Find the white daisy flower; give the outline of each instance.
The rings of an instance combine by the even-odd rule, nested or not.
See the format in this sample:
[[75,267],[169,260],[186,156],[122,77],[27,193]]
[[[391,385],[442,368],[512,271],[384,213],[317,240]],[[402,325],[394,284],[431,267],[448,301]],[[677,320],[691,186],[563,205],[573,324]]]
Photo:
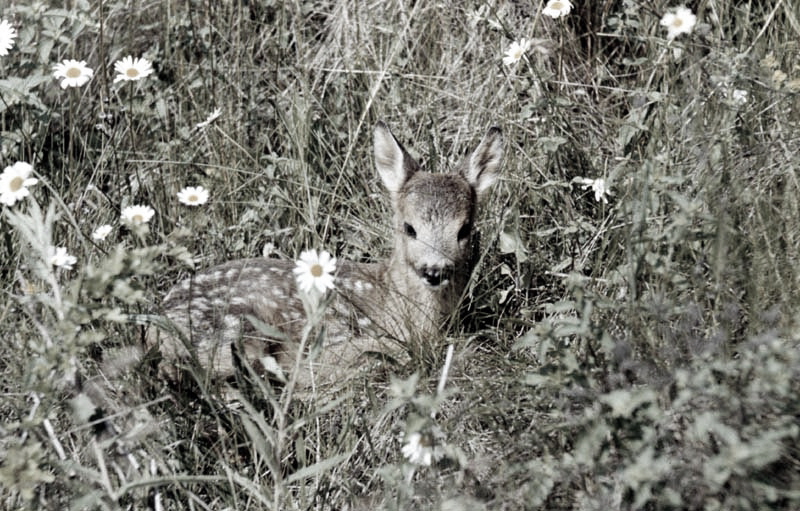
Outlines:
[[25,162],[19,161],[12,165],[5,168],[2,174],[0,174],[0,202],[8,206],[13,206],[16,201],[20,200],[29,195],[28,187],[36,184],[39,179],[29,177],[33,170],[32,166]]
[[667,37],[671,40],[683,33],[687,34],[691,33],[696,23],[696,17],[691,10],[683,6],[676,8],[674,12],[669,12],[664,15],[660,22],[661,25],[667,27],[668,31]]
[[77,261],[77,257],[68,254],[66,247],[51,248],[50,264],[56,267],[65,269],[66,270],[71,270]]
[[132,225],[136,225],[146,223],[152,218],[155,212],[150,206],[140,205],[135,205],[133,206],[129,206],[123,209],[121,213],[121,217],[124,222]]
[[17,36],[17,30],[6,20],[2,20],[0,23],[0,56],[5,56],[14,45],[14,40]]
[[87,83],[93,76],[93,70],[86,66],[86,62],[69,59],[65,59],[61,63],[57,64],[53,67],[53,77],[61,80],[60,84],[63,89],[70,87],[80,87]]
[[524,38],[517,42],[512,42],[508,49],[507,49],[503,58],[503,63],[508,66],[510,66],[518,62],[529,48],[530,42]]
[[295,272],[298,289],[305,293],[310,293],[313,289],[320,293],[324,293],[328,289],[332,289],[335,287],[333,274],[336,270],[336,258],[331,256],[329,252],[323,251],[319,254],[314,250],[308,250],[301,253],[300,258],[296,263]]
[[184,187],[177,195],[180,202],[189,206],[197,206],[205,204],[208,200],[210,192],[201,186],[196,187]]
[[555,19],[556,19],[562,16],[566,16],[571,10],[573,6],[569,0],[549,0],[546,5],[542,12],[542,13]]
[[114,83],[121,81],[136,81],[146,77],[154,71],[150,61],[144,58],[138,58],[134,59],[131,55],[120,60],[114,63],[115,72],[118,73],[114,80]]
[[222,112],[220,108],[215,108],[208,116],[205,121],[196,124],[196,128],[202,129],[206,127],[212,123],[218,118],[219,118]]
[[106,224],[98,227],[94,230],[91,236],[93,240],[102,241],[106,239],[108,235],[112,232],[113,229],[111,225]]
[[739,89],[733,89],[731,97],[734,103],[741,105],[747,103],[748,99],[748,91]]
[[410,463],[417,465],[430,466],[433,459],[433,453],[432,437],[427,434],[423,434],[416,432],[409,435],[405,444],[401,450],[404,457],[408,459]]
[[604,179],[578,178],[574,181],[583,184],[583,190],[591,188],[595,195],[595,200],[599,202],[608,203],[607,197],[609,194],[610,189],[608,188]]

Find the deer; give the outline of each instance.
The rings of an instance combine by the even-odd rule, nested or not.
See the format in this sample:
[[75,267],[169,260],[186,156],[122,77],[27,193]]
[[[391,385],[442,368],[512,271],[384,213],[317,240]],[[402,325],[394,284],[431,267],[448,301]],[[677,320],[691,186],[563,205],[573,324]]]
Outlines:
[[329,294],[321,321],[325,333],[322,345],[313,351],[300,342],[308,318],[293,273],[295,261],[264,257],[229,261],[197,273],[174,286],[164,297],[162,306],[169,328],[149,328],[146,338],[147,346],[160,350],[162,370],[172,377],[183,362],[193,360],[216,377],[229,378],[241,369],[243,359],[254,368],[271,368],[270,373],[299,370],[294,376],[299,387],[334,385],[364,366],[366,354],[396,354],[413,341],[436,339],[459,305],[478,258],[479,244],[475,224],[479,205],[499,176],[504,140],[500,128],[490,128],[474,151],[455,169],[447,173],[425,172],[381,120],[373,129],[375,168],[391,199],[393,248],[387,260],[373,263],[337,261],[333,288]]

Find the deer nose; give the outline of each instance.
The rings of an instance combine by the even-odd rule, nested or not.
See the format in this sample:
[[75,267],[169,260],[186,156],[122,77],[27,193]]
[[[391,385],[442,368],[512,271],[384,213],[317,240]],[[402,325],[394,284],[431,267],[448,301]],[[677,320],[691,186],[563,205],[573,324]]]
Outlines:
[[419,269],[419,274],[429,286],[435,287],[445,285],[449,282],[452,272],[452,268],[443,268],[436,266],[426,266]]

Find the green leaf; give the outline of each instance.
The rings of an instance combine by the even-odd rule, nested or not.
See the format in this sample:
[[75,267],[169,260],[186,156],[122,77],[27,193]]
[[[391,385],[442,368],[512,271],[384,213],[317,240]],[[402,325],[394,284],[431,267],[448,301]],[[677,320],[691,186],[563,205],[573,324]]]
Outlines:
[[533,386],[535,387],[542,386],[549,382],[551,378],[548,376],[535,373],[530,373],[525,376],[524,383],[527,385]]
[[251,324],[261,333],[274,340],[289,343],[290,339],[288,335],[282,331],[272,326],[265,323],[254,316],[249,314],[245,316]]
[[499,242],[499,249],[501,253],[506,254],[513,253],[518,262],[524,262],[528,260],[528,257],[526,253],[526,244],[521,239],[518,231],[512,232],[504,232],[500,233]]
[[567,139],[562,137],[542,137],[538,139],[537,143],[541,146],[543,151],[547,153],[555,153],[559,147],[567,142]]
[[613,391],[601,397],[599,401],[611,407],[612,415],[616,417],[631,417],[638,408],[644,405],[648,405],[655,402],[657,398],[656,393],[649,388],[632,390],[624,389]]
[[331,469],[336,467],[349,458],[350,454],[348,453],[344,453],[332,457],[301,469],[288,476],[285,481],[288,485],[301,480],[318,475]]
[[275,358],[271,356],[266,356],[259,359],[262,367],[268,372],[281,382],[287,382],[287,379],[282,369]]
[[84,393],[80,393],[73,398],[69,402],[74,417],[77,423],[83,424],[87,423],[94,414],[97,408],[90,398]]
[[10,107],[18,104],[22,104],[30,106],[42,111],[47,111],[48,109],[33,91],[37,86],[51,79],[48,75],[34,75],[25,78],[11,77],[0,80],[0,95],[3,99],[0,103],[0,113],[4,112]]

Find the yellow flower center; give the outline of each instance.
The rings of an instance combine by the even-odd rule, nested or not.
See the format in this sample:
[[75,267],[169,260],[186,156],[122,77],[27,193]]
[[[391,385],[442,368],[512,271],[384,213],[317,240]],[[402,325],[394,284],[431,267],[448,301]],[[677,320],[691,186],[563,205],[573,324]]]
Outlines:
[[139,214],[137,214],[132,217],[132,222],[135,223],[142,223],[144,220],[143,216]]
[[190,202],[195,202],[199,201],[199,197],[197,195],[193,194],[186,199]]
[[683,20],[680,18],[675,18],[672,24],[673,27],[676,28],[680,28],[683,24]]
[[559,10],[559,11],[564,8],[564,4],[562,2],[558,1],[551,3],[551,8],[555,10]]
[[322,276],[323,274],[323,269],[321,265],[319,264],[315,264],[310,267],[310,272],[313,277],[318,278]]
[[135,68],[131,67],[126,70],[125,74],[130,78],[136,78],[140,74],[138,70]]
[[24,180],[20,177],[16,177],[11,180],[11,181],[9,186],[12,192],[15,192],[19,190],[23,187]]
[[81,76],[81,71],[79,68],[75,67],[71,67],[66,70],[65,74],[67,78],[77,78]]

